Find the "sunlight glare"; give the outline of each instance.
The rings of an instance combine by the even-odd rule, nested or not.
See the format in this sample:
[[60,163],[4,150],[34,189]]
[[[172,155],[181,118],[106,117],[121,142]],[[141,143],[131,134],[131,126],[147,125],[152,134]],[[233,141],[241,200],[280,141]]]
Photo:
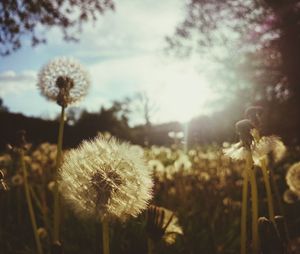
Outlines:
[[207,80],[200,76],[195,70],[186,68],[181,68],[180,71],[176,70],[170,71],[167,76],[168,76],[165,80],[158,94],[154,95],[159,106],[159,111],[157,115],[158,121],[165,120],[165,119],[174,120],[182,122],[187,122],[192,118],[199,115],[207,113],[208,108],[207,104],[215,98],[215,92],[213,92]]

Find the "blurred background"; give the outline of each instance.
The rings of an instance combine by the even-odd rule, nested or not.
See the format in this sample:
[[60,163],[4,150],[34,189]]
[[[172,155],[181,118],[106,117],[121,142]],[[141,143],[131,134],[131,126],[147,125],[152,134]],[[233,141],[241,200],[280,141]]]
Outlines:
[[[0,196],[4,205],[0,207],[3,232],[2,239],[3,253],[33,253],[34,245],[31,235],[26,235],[30,222],[25,223],[20,227],[9,227],[26,219],[26,203],[22,198],[21,183],[15,183],[11,178],[19,173],[12,157],[8,155],[7,144],[14,143],[17,131],[25,129],[28,142],[32,145],[28,162],[32,171],[32,182],[40,187],[40,175],[46,175],[42,186],[45,200],[49,199],[50,191],[47,186],[52,180],[55,146],[57,139],[60,108],[55,103],[44,100],[37,87],[38,71],[50,60],[60,55],[77,58],[90,73],[91,86],[87,97],[77,104],[67,108],[63,149],[75,148],[82,140],[94,137],[99,133],[114,136],[140,146],[145,152],[149,165],[157,171],[154,203],[176,211],[184,233],[173,246],[160,246],[162,253],[237,253],[239,246],[239,222],[241,193],[236,191],[241,189],[241,172],[243,165],[224,158],[221,149],[238,140],[233,124],[244,117],[244,111],[249,105],[263,106],[262,135],[278,135],[289,149],[284,160],[272,163],[282,199],[286,189],[285,176],[288,166],[300,160],[300,46],[300,0],[166,0],[162,1],[140,0],[123,1],[115,0],[67,0],[27,1],[1,0],[0,7],[0,166],[7,169],[7,174],[13,187],[10,196]],[[102,234],[93,222],[83,223],[67,212],[66,227],[73,227],[71,233],[65,229],[66,253],[95,253],[100,247],[94,237]],[[145,253],[146,244],[142,232],[143,216],[136,222],[130,221],[126,227],[116,224],[112,239],[124,238],[124,242],[113,246],[112,253]],[[284,205],[292,238],[299,244],[299,197],[287,192]],[[266,213],[266,200],[261,199],[261,214]],[[45,153],[47,157],[40,158],[38,153]],[[15,235],[23,236],[15,239]]]

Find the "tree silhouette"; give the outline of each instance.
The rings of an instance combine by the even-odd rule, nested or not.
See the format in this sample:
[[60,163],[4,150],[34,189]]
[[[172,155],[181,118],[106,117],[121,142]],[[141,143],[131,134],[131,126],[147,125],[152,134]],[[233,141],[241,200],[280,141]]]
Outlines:
[[300,96],[300,74],[298,70],[300,62],[300,50],[299,46],[300,40],[300,14],[299,1],[291,0],[251,0],[247,1],[239,0],[193,0],[186,3],[186,15],[183,22],[178,25],[173,36],[167,37],[170,48],[180,54],[186,55],[195,51],[200,52],[202,57],[207,56],[218,66],[212,70],[213,74],[217,72],[229,77],[238,72],[240,73],[235,81],[247,81],[254,84],[260,95],[266,97],[274,96],[272,99],[284,98],[293,95]]
[[90,20],[96,20],[98,15],[109,9],[114,9],[114,4],[112,0],[92,0],[88,1],[82,0],[45,0],[41,1],[31,0],[2,0],[0,3],[0,53],[2,56],[7,55],[18,49],[22,46],[22,39],[29,38],[31,41],[32,46],[46,42],[46,38],[40,32],[40,28],[47,29],[50,27],[57,27],[61,29],[64,39],[68,41],[73,40],[77,40],[76,31],[71,31],[71,28],[77,27],[80,30],[83,23],[84,23]]

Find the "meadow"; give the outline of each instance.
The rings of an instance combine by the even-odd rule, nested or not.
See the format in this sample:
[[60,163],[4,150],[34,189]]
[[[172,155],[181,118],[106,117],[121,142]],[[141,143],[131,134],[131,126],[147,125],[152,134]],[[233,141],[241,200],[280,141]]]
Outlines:
[[[241,176],[245,166],[243,162],[236,162],[223,155],[222,147],[215,145],[200,147],[184,152],[182,148],[174,144],[171,148],[154,146],[149,148],[134,147],[146,155],[148,165],[153,169],[154,185],[152,204],[172,210],[178,219],[174,230],[169,235],[169,241],[163,240],[157,242],[156,253],[238,253],[240,244],[240,219],[243,181]],[[0,158],[1,168],[5,175],[5,180],[9,189],[1,192],[1,253],[35,253],[35,244],[24,192],[24,177],[15,154],[12,150],[10,153],[3,153]],[[53,193],[55,169],[56,145],[44,143],[34,147],[28,147],[24,158],[28,172],[28,177],[37,223],[39,236],[45,253],[50,253],[51,245],[51,227],[53,204]],[[62,239],[65,253],[101,253],[102,245],[101,223],[93,218],[82,220],[77,218],[69,207],[63,204]],[[111,236],[111,253],[147,253],[147,241],[146,216],[144,212],[136,218],[131,218],[125,223],[113,221],[110,232]],[[292,249],[297,249],[299,230],[299,211],[300,207],[296,197],[285,195],[288,187],[285,181],[285,177],[288,167],[300,157],[300,148],[289,148],[285,156],[281,161],[271,164],[279,189],[285,217],[288,224]],[[262,175],[260,172],[258,178],[260,216],[267,216],[268,214]],[[276,214],[280,214],[278,204],[275,208]]]

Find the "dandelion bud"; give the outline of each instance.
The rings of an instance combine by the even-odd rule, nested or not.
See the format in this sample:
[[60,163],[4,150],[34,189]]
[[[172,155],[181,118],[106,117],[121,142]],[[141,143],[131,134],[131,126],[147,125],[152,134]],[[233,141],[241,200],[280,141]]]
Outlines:
[[39,237],[39,238],[43,239],[47,237],[48,234],[45,228],[39,228],[37,229],[37,233]]
[[253,125],[257,128],[259,129],[261,125],[261,120],[263,112],[263,108],[260,106],[250,106],[252,107],[248,107],[245,112],[245,117],[250,120]]
[[271,254],[269,253],[276,254],[284,254],[284,251],[282,243],[280,239],[277,231],[275,227],[271,221],[264,217],[260,217],[258,220],[259,234],[262,254]]
[[147,211],[147,215],[146,230],[149,238],[153,240],[154,241],[160,241],[162,238],[167,244],[171,244],[175,243],[177,235],[182,234],[183,234],[181,227],[178,224],[178,219],[177,218],[172,211],[169,210],[162,207],[152,206],[150,206]]
[[235,125],[236,127],[236,132],[237,132],[244,146],[248,149],[250,149],[251,144],[253,140],[253,136],[251,135],[251,131],[254,127],[250,121],[251,120],[246,119],[238,121]]

